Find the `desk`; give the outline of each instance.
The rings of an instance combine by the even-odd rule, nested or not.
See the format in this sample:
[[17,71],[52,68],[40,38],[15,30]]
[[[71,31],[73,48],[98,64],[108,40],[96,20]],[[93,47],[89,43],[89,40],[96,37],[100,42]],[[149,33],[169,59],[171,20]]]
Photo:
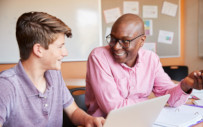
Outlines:
[[191,127],[203,127],[203,122],[199,123]]
[[66,84],[69,89],[73,88],[82,87],[86,86],[86,82],[85,79],[67,79],[65,80],[64,80]]
[[[70,88],[84,87],[86,83],[85,84],[85,79],[68,79],[66,80],[65,81],[66,85],[67,83],[67,88],[72,89]],[[188,104],[193,104],[194,99],[190,99],[185,103]],[[203,127],[203,122],[200,123],[193,126],[194,127]],[[151,93],[151,95],[149,97],[150,99],[154,97],[155,97],[153,93]],[[178,83],[180,82],[177,81],[172,81],[177,84]],[[77,127],[82,127],[80,126],[79,126]]]

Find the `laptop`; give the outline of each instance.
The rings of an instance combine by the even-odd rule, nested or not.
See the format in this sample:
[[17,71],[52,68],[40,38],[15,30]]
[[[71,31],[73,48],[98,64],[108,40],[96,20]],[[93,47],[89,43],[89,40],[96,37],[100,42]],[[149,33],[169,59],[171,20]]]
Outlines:
[[107,116],[104,126],[105,127],[152,127],[153,124],[157,118],[159,114],[165,105],[170,96],[169,94],[162,96],[151,99],[132,105],[124,107],[114,110],[110,111],[110,112]]

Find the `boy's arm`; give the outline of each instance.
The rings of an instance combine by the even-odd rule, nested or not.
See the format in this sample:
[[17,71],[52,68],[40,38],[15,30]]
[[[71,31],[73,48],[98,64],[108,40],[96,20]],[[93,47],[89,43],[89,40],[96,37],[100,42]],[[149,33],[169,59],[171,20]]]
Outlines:
[[102,127],[104,123],[104,121],[105,121],[103,117],[93,117],[89,115],[78,107],[74,101],[73,103],[66,108],[64,110],[70,119],[73,123],[73,124],[77,125],[81,125],[91,127]]

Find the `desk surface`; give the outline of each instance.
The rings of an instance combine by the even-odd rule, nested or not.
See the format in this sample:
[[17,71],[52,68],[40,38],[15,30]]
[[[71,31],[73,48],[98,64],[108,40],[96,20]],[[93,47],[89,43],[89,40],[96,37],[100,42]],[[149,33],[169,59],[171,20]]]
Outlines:
[[84,87],[86,83],[85,80],[86,79],[67,79],[65,80],[64,80],[69,90],[70,89],[80,87]]
[[[67,80],[65,81],[67,85],[67,86],[70,90],[71,88],[82,87],[80,86],[84,87],[85,85],[85,79],[78,79],[80,80],[76,79],[78,80],[72,79],[71,80]],[[203,122],[199,123],[193,126],[194,127],[203,127]],[[194,99],[189,99],[186,104],[195,104],[193,103]],[[153,94],[152,95],[151,94],[149,98],[153,98],[154,97]],[[179,82],[174,82],[177,83]]]

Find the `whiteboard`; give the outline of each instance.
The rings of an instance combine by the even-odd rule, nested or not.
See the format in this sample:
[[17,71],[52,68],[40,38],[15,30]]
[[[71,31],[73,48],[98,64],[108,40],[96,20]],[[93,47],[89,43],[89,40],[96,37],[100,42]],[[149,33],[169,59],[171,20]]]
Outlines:
[[46,12],[60,19],[69,26],[72,30],[73,37],[66,39],[66,45],[68,52],[68,56],[62,61],[86,61],[90,52],[94,48],[102,45],[102,41],[101,18],[101,0],[0,0],[0,63],[17,63],[19,60],[19,51],[17,43],[15,34],[16,22],[19,16],[26,12],[35,11],[41,11]]

